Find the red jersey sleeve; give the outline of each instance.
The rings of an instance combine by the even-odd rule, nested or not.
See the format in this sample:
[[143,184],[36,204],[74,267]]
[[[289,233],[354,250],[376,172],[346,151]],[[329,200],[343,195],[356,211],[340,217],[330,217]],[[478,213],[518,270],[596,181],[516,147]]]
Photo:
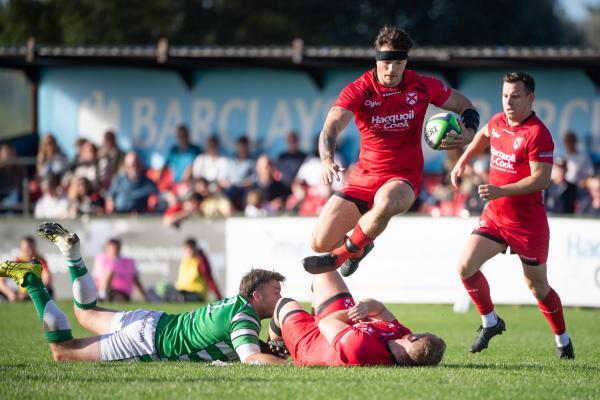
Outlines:
[[550,133],[544,126],[539,126],[531,130],[532,135],[529,141],[527,150],[529,161],[542,162],[553,164],[553,158],[554,144]]
[[398,338],[401,338],[407,335],[412,333],[412,331],[408,328],[400,323],[399,322],[398,320],[393,320],[392,323],[398,330]]
[[361,104],[362,96],[363,96],[362,91],[358,87],[358,82],[353,82],[345,87],[340,93],[334,105],[340,107],[344,108],[354,113],[358,112]]
[[368,334],[361,330],[350,326],[349,328],[339,333],[337,337],[334,339],[333,346],[338,353],[341,360],[345,365],[388,365],[393,363],[385,346],[378,340],[376,336]]
[[430,98],[430,103],[436,106],[440,107],[446,102],[449,97],[451,93],[451,89],[447,86],[440,80],[436,78],[429,76],[420,76],[420,80],[425,86]]

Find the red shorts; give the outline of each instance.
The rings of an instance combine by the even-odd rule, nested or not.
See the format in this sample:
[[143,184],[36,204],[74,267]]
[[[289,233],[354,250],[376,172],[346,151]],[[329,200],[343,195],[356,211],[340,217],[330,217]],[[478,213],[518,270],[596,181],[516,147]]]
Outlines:
[[337,311],[344,310],[353,306],[354,302],[349,293],[343,293],[327,301],[317,309],[317,316],[312,315],[305,311],[293,312],[283,317],[282,332],[284,341],[296,365],[313,366],[338,366],[343,364],[336,350],[327,341],[318,328],[318,319]]
[[474,233],[510,247],[511,253],[518,255],[524,264],[535,266],[546,263],[548,257],[549,247],[549,228],[546,219],[544,223],[539,223],[525,224],[521,226],[511,226],[499,224],[495,222],[496,217],[486,208],[479,219],[479,223],[473,232]]
[[356,204],[360,212],[364,214],[373,206],[374,197],[379,189],[388,182],[395,180],[399,180],[407,183],[412,189],[415,195],[415,199],[419,196],[422,179],[422,174],[397,174],[393,173],[379,174],[370,173],[357,166],[351,172],[345,179],[344,183],[341,189],[334,193],[337,195]]

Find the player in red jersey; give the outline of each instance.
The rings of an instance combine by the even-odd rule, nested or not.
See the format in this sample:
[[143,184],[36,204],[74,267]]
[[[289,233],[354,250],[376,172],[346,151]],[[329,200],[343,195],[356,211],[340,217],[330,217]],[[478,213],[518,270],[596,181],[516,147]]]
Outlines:
[[373,299],[368,299],[355,303],[345,283],[337,271],[315,275],[313,282],[313,295],[314,315],[305,311],[301,304],[289,298],[280,299],[271,322],[270,335],[272,340],[283,340],[296,365],[342,366],[347,365],[376,365],[431,366],[439,364],[445,351],[445,343],[441,338],[429,333],[414,334],[407,328],[398,322],[395,316],[381,303]]
[[460,260],[458,269],[463,283],[481,315],[483,321],[477,337],[469,350],[474,353],[486,348],[490,339],[505,330],[505,323],[494,311],[487,280],[479,270],[484,262],[509,248],[520,257],[526,283],[538,301],[539,308],[548,321],[555,335],[559,358],[574,359],[573,345],[566,331],[561,301],[558,295],[549,285],[547,278],[547,261],[549,242],[549,228],[541,192],[550,185],[554,146],[550,132],[532,110],[535,86],[533,78],[525,73],[517,72],[505,74],[502,95],[504,113],[497,113],[478,133],[451,172],[451,179],[455,189],[468,161],[490,146],[490,164],[489,183],[478,187],[479,196],[488,202],[473,233],[468,240]]
[[[361,135],[361,146],[359,159],[355,167],[345,181],[342,189],[331,197],[320,214],[312,236],[311,247],[316,253],[332,252],[323,255],[307,257],[302,261],[305,269],[311,273],[321,273],[333,270],[344,264],[341,270],[343,276],[348,276],[356,270],[359,262],[373,247],[372,241],[382,233],[391,217],[405,212],[411,207],[417,196],[422,182],[423,156],[421,146],[422,127],[428,105],[432,104],[462,115],[460,135],[453,132],[442,142],[442,149],[461,147],[469,143],[474,136],[479,124],[479,115],[469,100],[459,92],[445,86],[441,81],[406,69],[408,51],[412,48],[413,43],[408,34],[397,27],[384,26],[375,40],[376,68],[367,72],[342,90],[336,102],[329,112],[319,139],[319,149],[322,162],[322,184],[327,185],[339,178],[340,167],[334,162],[335,143],[337,137],[354,117]],[[345,234],[351,230],[351,236],[345,238]]]

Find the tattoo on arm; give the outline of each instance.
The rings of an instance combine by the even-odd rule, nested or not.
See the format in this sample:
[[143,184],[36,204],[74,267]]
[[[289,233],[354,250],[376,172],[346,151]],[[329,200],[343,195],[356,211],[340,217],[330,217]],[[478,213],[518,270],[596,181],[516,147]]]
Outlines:
[[330,131],[326,131],[325,128],[320,135],[319,146],[319,154],[322,161],[329,159],[333,160],[335,151],[336,141],[336,135]]

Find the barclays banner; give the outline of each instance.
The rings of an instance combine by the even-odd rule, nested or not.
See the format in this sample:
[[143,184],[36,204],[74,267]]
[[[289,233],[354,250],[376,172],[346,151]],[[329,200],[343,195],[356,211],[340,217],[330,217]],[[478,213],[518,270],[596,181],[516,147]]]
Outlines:
[[[302,149],[312,153],[315,138],[320,131],[328,109],[344,86],[358,77],[364,71],[355,69],[331,70],[325,74],[324,86],[321,91],[309,76],[301,72],[269,69],[206,69],[195,72],[191,90],[173,71],[125,68],[50,68],[43,70],[39,93],[39,131],[43,134],[51,131],[57,136],[62,148],[72,157],[76,137],[83,136],[99,144],[106,129],[116,130],[121,148],[140,150],[152,166],[159,167],[174,139],[175,128],[180,122],[188,125],[194,142],[203,145],[206,138],[214,134],[220,138],[224,153],[233,154],[235,139],[246,134],[259,152],[266,152],[274,157],[285,149],[285,135],[292,129],[300,133]],[[582,137],[586,148],[600,155],[600,99],[595,92],[594,86],[584,73],[576,70],[530,71],[536,79],[538,89],[535,107],[541,117],[549,126],[557,143],[566,129],[571,128]],[[502,71],[463,71],[460,76],[460,89],[475,102],[485,120],[502,109],[500,99]],[[356,158],[359,141],[356,125],[352,124],[339,139],[338,147],[348,163]],[[425,148],[426,169],[432,171],[440,170],[444,153]],[[436,112],[435,106],[428,113]]]

